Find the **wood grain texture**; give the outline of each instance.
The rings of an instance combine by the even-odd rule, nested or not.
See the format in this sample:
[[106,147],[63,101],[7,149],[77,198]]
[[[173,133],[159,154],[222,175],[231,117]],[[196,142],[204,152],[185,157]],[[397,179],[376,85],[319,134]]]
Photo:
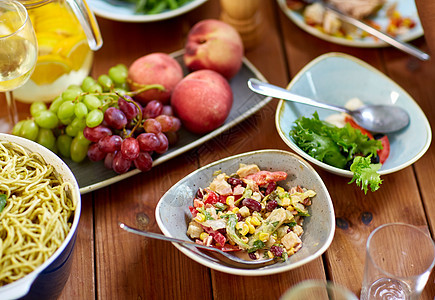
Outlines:
[[91,194],[82,196],[82,212],[78,228],[77,238],[74,250],[71,274],[65,287],[59,299],[91,299],[95,298],[95,270],[94,265],[95,261],[94,250],[94,238],[93,215],[93,198]]
[[[433,236],[435,232],[435,203],[433,195],[435,188],[435,151],[433,147],[413,166],[386,176],[380,190],[366,195],[354,185],[348,185],[349,179],[337,176],[315,167],[330,192],[336,215],[336,232],[332,244],[322,257],[294,270],[271,276],[247,277],[221,273],[202,266],[181,253],[170,243],[148,239],[123,232],[118,226],[119,221],[155,232],[160,232],[155,220],[155,208],[161,196],[176,182],[199,167],[228,156],[254,150],[272,148],[290,150],[280,138],[275,128],[275,112],[278,100],[274,99],[262,109],[244,121],[202,145],[148,171],[83,196],[83,208],[75,251],[72,272],[60,299],[278,299],[288,288],[305,279],[328,279],[343,285],[359,296],[364,268],[366,239],[372,230],[383,223],[404,222],[427,228]],[[262,16],[262,43],[246,50],[245,55],[269,82],[284,87],[310,61],[326,52],[344,52],[365,61],[388,76],[408,92],[422,108],[432,125],[435,121],[435,61],[421,62],[393,48],[353,48],[330,43],[308,34],[296,26],[280,9],[275,1],[260,1]],[[110,67],[118,63],[129,64],[139,57],[152,52],[172,52],[183,48],[188,31],[198,21],[208,18],[220,18],[219,0],[211,0],[190,12],[168,20],[149,23],[123,23],[98,18],[104,41],[104,47],[96,53],[92,74],[93,78],[107,72]],[[421,299],[435,299],[434,273],[432,273]],[[411,42],[426,52],[428,47],[424,37]],[[29,106],[19,103],[20,118],[27,118]]]

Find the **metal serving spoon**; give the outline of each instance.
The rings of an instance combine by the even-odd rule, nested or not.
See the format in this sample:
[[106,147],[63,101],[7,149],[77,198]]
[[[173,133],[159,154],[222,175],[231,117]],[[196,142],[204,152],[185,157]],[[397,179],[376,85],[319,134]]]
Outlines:
[[[217,248],[212,247],[198,244],[194,242],[175,238],[168,237],[164,235],[145,231],[130,227],[119,221],[119,226],[126,231],[132,233],[150,238],[157,239],[165,241],[173,242],[187,246],[199,248],[205,250],[220,254],[220,258],[227,258],[222,260],[227,263],[231,263],[232,262],[249,266],[253,266],[257,267],[259,266],[268,264],[273,262],[273,258],[253,260],[245,260],[234,255],[232,255]],[[201,253],[194,251],[198,254]]]
[[294,94],[288,90],[268,83],[263,82],[254,78],[248,79],[248,85],[251,90],[259,94],[272,97],[295,102],[345,113],[351,115],[357,124],[370,131],[378,133],[388,133],[397,131],[404,128],[409,124],[410,120],[408,113],[403,109],[397,106],[389,105],[367,105],[355,110],[349,110],[343,107],[316,101],[309,98]]

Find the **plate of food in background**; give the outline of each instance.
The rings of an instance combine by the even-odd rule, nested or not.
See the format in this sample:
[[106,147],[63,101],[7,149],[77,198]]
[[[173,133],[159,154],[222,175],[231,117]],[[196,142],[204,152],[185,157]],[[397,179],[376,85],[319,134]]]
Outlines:
[[[299,27],[309,33],[317,37],[330,42],[347,46],[372,48],[389,46],[390,45],[353,26],[338,19],[332,12],[326,11],[320,3],[315,1],[311,4],[306,3],[310,1],[298,0],[278,0],[279,5],[285,14]],[[402,41],[406,42],[417,38],[423,36],[423,31],[414,1],[402,0],[381,0],[368,2],[360,1],[329,0],[337,9],[366,23]]]
[[153,22],[168,19],[182,14],[194,9],[207,1],[205,0],[174,0],[170,1],[162,0],[152,1],[130,0],[88,0],[87,2],[94,13],[101,17],[112,20],[126,22]]

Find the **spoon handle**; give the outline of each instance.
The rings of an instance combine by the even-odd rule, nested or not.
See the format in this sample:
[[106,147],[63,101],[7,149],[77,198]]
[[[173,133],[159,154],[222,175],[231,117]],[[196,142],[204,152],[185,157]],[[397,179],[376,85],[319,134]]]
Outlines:
[[220,252],[220,250],[215,248],[198,244],[193,242],[175,238],[168,237],[164,235],[141,230],[134,228],[128,226],[121,222],[119,222],[119,224],[120,228],[125,230],[125,231],[143,236],[150,238],[157,239],[165,241],[173,242],[181,244],[185,244],[194,246],[203,249],[210,251]]
[[290,91],[280,87],[267,83],[266,83],[254,78],[250,78],[248,81],[248,85],[251,90],[259,94],[272,97],[309,105],[341,112],[349,113],[349,110],[343,107],[333,105],[315,101],[315,100],[291,93]]
[[411,44],[400,41],[389,35],[361,21],[350,16],[345,14],[334,7],[328,4],[323,1],[320,1],[326,8],[335,13],[338,17],[344,21],[349,23],[367,32],[385,42],[423,61],[429,60],[430,56],[426,53],[411,45]]

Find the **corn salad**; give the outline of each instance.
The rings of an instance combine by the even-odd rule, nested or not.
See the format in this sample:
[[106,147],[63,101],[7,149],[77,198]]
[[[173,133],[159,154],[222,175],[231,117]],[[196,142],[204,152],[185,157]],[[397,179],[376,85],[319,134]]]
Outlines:
[[302,247],[303,222],[305,217],[309,216],[308,208],[311,204],[311,199],[317,194],[313,191],[297,186],[287,190],[276,183],[287,178],[286,172],[276,172],[262,171],[256,164],[248,165],[241,164],[236,173],[229,175],[222,173],[216,175],[208,187],[198,189],[192,204],[189,208],[192,214],[192,219],[189,224],[187,233],[196,243],[219,248],[225,251],[238,251],[247,253],[251,259],[258,259],[262,257],[274,258],[285,261]]

